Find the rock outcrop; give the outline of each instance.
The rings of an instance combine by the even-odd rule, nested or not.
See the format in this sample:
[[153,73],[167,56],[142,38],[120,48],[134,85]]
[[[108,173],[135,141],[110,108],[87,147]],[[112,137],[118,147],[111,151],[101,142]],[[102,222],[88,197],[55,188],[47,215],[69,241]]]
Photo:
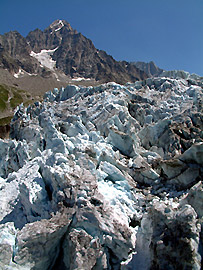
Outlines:
[[0,269],[55,270],[82,269],[86,270],[113,269],[134,269],[139,270],[162,269],[201,269],[202,265],[203,224],[202,219],[203,190],[202,186],[203,166],[203,123],[201,78],[191,81],[182,78],[156,77],[122,86],[115,83],[109,83],[94,87],[71,86],[47,92],[42,103],[38,102],[26,108],[22,105],[18,107],[11,123],[10,140],[0,140],[0,232]]
[[157,78],[163,71],[163,69],[161,69],[158,67],[156,65],[153,61],[151,61],[148,63],[139,61],[137,62],[132,62],[132,64],[133,64],[138,68],[143,71],[150,77],[156,76]]

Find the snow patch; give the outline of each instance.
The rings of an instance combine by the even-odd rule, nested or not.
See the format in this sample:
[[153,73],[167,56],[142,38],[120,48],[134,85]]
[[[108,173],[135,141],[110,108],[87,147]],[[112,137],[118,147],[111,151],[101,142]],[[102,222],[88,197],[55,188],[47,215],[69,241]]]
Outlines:
[[56,65],[56,61],[53,60],[51,56],[52,56],[54,52],[59,48],[57,46],[55,49],[49,50],[41,50],[41,52],[40,53],[36,53],[33,51],[31,51],[30,56],[34,57],[35,58],[39,61],[41,65],[46,67],[52,70],[54,69]]
[[74,78],[71,80],[75,81],[79,81],[86,80],[87,81],[92,80],[90,78],[78,77],[79,78]]
[[55,30],[55,32],[59,31],[64,25],[61,19],[58,24],[58,25],[62,25],[60,27]]
[[19,78],[20,75],[24,75],[24,71],[21,69],[19,69],[18,73],[14,74],[15,79],[16,78]]
[[22,69],[19,69],[18,73],[15,73],[13,76],[16,78],[22,77],[23,75],[36,76],[37,76],[37,74],[33,74],[29,73]]
[[[53,31],[57,32],[57,31],[61,30],[64,26],[64,24],[62,20],[58,20],[57,22],[52,24],[51,27],[51,28],[54,30],[50,33],[53,34]],[[55,31],[53,28],[58,26],[57,30],[56,28]]]
[[57,81],[60,81],[58,76],[55,72],[54,75],[56,77]]

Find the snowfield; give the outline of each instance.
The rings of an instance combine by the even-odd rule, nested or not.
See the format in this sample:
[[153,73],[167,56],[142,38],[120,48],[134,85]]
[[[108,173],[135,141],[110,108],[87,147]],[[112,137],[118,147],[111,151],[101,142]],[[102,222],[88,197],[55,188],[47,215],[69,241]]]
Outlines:
[[36,53],[32,51],[31,50],[30,56],[31,56],[35,58],[39,61],[41,65],[46,67],[52,70],[54,70],[54,69],[56,65],[56,61],[53,60],[51,56],[52,56],[54,52],[58,49],[58,47],[52,50],[41,50],[41,52],[40,53]]

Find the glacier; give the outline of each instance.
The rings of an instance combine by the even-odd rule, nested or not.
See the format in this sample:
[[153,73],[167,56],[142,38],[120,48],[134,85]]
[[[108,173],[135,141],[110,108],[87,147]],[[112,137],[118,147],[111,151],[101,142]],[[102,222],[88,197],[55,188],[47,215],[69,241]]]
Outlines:
[[203,224],[202,220],[203,214],[202,208],[203,194],[202,178],[203,172],[203,78],[196,76],[190,76],[186,73],[171,72],[162,76],[123,85],[112,83],[86,87],[73,85],[47,92],[42,103],[38,102],[26,108],[22,104],[17,108],[11,123],[10,139],[0,140],[0,269],[35,269],[39,270],[58,269],[92,269],[96,270],[105,269],[165,269],[201,269],[202,265]]

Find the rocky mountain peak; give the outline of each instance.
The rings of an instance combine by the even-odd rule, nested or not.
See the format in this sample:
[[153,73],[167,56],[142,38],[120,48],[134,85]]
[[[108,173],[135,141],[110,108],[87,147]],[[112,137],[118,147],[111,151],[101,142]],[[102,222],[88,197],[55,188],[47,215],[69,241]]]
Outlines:
[[56,20],[52,23],[50,24],[49,28],[53,29],[51,30],[57,32],[63,28],[64,26],[67,30],[72,31],[73,31],[73,29],[70,24],[66,21],[64,20],[60,20],[58,19]]
[[[111,56],[101,50],[97,50],[90,39],[88,39],[80,33],[73,29],[67,21],[57,19],[50,26],[43,31],[38,29],[30,32],[26,38],[27,42],[35,54],[31,54],[33,55],[42,53],[42,49],[47,51],[54,50],[50,59],[50,55],[47,56],[51,61],[55,61],[55,66],[58,71],[62,72],[71,77],[75,77],[92,78],[103,82],[114,81],[120,83],[124,83],[130,81],[134,81],[147,78],[145,72],[131,64],[126,62],[118,62]],[[37,59],[41,58],[38,54]]]
[[[13,32],[0,36],[0,45],[1,49],[0,56],[0,67],[7,70],[14,76],[20,77],[27,76],[40,76],[40,77],[53,79],[58,82],[67,81],[75,78],[90,79],[94,81],[107,82],[113,81],[119,83],[134,82],[138,80],[146,79],[148,77],[145,72],[141,70],[134,65],[126,62],[117,62],[114,58],[103,51],[96,48],[95,47],[91,40],[74,30],[68,22],[64,20],[57,19],[44,30],[36,29],[28,33],[27,37],[23,37],[19,32]],[[29,84],[25,86],[29,89]]]

